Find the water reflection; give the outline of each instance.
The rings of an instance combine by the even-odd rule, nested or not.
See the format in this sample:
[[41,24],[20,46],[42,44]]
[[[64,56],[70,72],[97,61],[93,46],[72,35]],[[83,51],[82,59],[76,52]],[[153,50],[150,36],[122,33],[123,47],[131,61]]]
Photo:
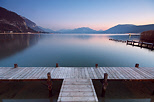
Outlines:
[[111,38],[113,39],[126,40],[138,40],[139,42],[140,36],[133,36],[129,37],[129,35],[125,35],[101,34],[82,34],[84,35],[78,34],[43,34],[41,35],[0,35],[1,40],[0,44],[1,48],[0,59],[0,66],[3,67],[11,66],[15,63],[16,63],[20,66],[38,67],[42,67],[46,66],[48,67],[55,66],[55,63],[59,63],[60,66],[69,67],[67,66],[74,67],[85,67],[94,66],[97,62],[99,66],[110,67],[120,67],[118,66],[125,67],[134,66],[135,63],[139,63],[141,67],[142,66],[148,67],[153,66],[154,66],[153,60],[154,56],[153,51],[149,51],[146,49],[142,49],[138,47],[128,46],[124,43],[112,41],[108,40]]
[[2,102],[51,102],[50,99],[2,99]]
[[2,59],[6,57],[10,56],[21,51],[25,50],[27,48],[32,46],[36,44],[40,38],[41,35],[36,34],[38,35],[21,34],[0,34],[0,59]]

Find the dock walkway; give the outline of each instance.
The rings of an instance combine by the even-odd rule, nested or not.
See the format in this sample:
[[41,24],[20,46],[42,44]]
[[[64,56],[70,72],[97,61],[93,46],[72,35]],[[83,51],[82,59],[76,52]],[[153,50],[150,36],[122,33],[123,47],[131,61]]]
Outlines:
[[21,81],[30,81],[47,80],[47,73],[50,72],[52,80],[53,79],[64,79],[68,78],[73,79],[103,79],[104,77],[104,73],[107,73],[108,75],[108,80],[144,80],[142,81],[150,80],[154,80],[154,67],[138,67],[140,68],[132,67],[94,67],[19,67],[15,68],[11,67],[0,67],[0,81],[16,81],[14,80]]
[[91,79],[97,79],[101,81],[102,83],[102,96],[105,96],[105,91],[108,85],[107,81],[150,81],[154,82],[154,67],[138,67],[138,64],[136,64],[136,67],[98,67],[98,65],[95,67],[18,67],[15,64],[15,68],[11,67],[0,67],[0,81],[38,81],[42,80],[47,81],[48,84],[49,94],[52,93],[52,81],[50,80],[57,79],[64,79],[63,82],[60,94],[59,95],[58,102],[66,102],[71,101],[69,102],[76,101],[96,102],[98,101]]
[[98,102],[98,100],[94,89],[93,84],[91,79],[64,79],[61,89],[58,99],[58,102],[66,102],[70,101],[71,102],[75,101],[76,102],[78,101],[83,102]]

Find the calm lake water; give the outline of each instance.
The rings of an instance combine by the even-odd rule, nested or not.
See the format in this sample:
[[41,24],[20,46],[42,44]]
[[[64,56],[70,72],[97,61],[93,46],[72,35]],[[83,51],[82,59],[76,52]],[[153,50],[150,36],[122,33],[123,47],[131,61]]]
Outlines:
[[9,67],[13,66],[14,63],[16,63],[20,66],[24,67],[28,66],[37,67],[45,67],[55,66],[56,63],[59,63],[60,66],[68,67],[72,66],[81,67],[87,66],[93,67],[97,62],[99,66],[108,67],[134,67],[135,63],[139,63],[141,67],[154,67],[154,62],[153,64],[154,56],[154,51],[144,48],[142,48],[130,45],[126,45],[126,43],[111,41],[110,38],[114,39],[125,40],[140,40],[140,36],[132,36],[121,34],[30,34],[32,35],[22,34],[23,35],[10,34],[2,35],[1,33],[0,38],[0,67]]
[[[0,67],[11,67],[16,62],[19,66],[26,67],[26,66],[33,67],[45,67],[55,66],[58,62],[60,66],[65,66],[65,67],[69,66],[80,67],[86,66],[93,67],[97,62],[99,66],[108,67],[134,67],[135,63],[139,63],[141,67],[154,67],[154,51],[144,48],[142,48],[130,45],[126,45],[126,43],[112,41],[108,39],[131,40],[135,40],[139,41],[141,36],[132,36],[119,34],[107,34],[109,35],[101,34],[34,34],[29,35],[25,34],[21,35],[15,35],[7,34],[5,35],[0,35]],[[45,82],[0,82],[0,102],[55,102],[57,101],[62,82],[63,81],[54,81],[53,86],[53,92],[54,96],[50,98],[48,96],[48,90]],[[153,87],[153,82],[134,82],[136,81],[128,82],[121,82],[116,81],[110,82],[107,89],[105,98],[101,98],[101,89],[102,85],[98,79],[93,82],[97,95],[99,102],[153,102],[154,99],[152,95],[151,95]]]

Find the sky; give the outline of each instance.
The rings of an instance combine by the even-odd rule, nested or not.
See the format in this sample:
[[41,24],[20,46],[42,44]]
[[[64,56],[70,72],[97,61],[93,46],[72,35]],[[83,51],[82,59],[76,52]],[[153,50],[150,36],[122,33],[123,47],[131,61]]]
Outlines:
[[49,28],[53,30],[68,29],[72,29],[82,27],[89,27],[95,30],[106,30],[116,25],[121,24],[133,24],[137,25],[154,24],[154,0],[0,0],[0,6],[5,8],[29,19],[34,22],[39,26],[46,28]]

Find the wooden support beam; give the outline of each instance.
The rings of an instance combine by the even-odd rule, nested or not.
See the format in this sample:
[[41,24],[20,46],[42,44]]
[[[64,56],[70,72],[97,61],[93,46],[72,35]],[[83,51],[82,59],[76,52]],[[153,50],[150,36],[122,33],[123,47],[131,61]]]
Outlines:
[[96,69],[98,66],[98,64],[95,64]]
[[18,64],[14,64],[14,68],[17,68],[18,66]]
[[153,50],[154,44],[152,44],[151,50]]
[[128,39],[126,42],[126,45],[128,45]]
[[49,97],[53,96],[52,95],[52,84],[50,72],[47,73],[47,79],[48,77],[47,81],[49,93]]
[[56,67],[59,67],[58,63],[56,63]]
[[139,64],[136,63],[135,66],[137,68],[139,68]]
[[104,77],[102,90],[102,97],[106,96],[105,95],[106,90],[108,85],[107,80],[108,74],[106,73],[104,73]]
[[141,42],[141,49],[143,46],[143,42]]
[[134,46],[134,41],[132,41],[132,45]]

